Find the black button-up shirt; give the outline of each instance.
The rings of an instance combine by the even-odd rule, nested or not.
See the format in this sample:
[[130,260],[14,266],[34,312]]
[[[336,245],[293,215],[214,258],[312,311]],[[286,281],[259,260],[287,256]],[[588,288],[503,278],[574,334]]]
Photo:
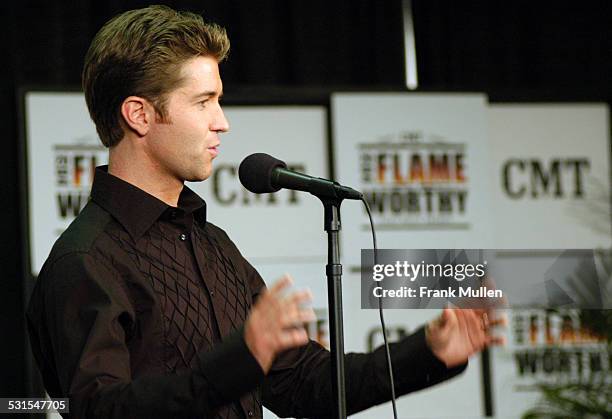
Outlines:
[[[105,166],[96,170],[90,201],[55,244],[39,275],[27,312],[27,320],[33,351],[47,390],[52,397],[70,397],[70,417],[105,418],[209,418],[262,417],[262,404],[281,416],[326,417],[333,413],[330,353],[314,341],[300,348],[287,351],[278,356],[266,377],[244,341],[242,328],[252,304],[265,285],[258,273],[243,257],[224,231],[206,221],[205,201],[185,186],[175,209],[138,188],[107,173]],[[449,370],[429,351],[422,329],[391,347],[397,393],[403,394],[434,384],[462,372],[466,365]],[[346,354],[347,409],[352,413],[389,400],[390,396],[384,351],[380,348],[370,354]]]

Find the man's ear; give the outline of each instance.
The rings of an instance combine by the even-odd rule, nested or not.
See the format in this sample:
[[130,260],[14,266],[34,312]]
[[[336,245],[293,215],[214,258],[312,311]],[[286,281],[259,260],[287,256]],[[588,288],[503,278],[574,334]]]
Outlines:
[[154,120],[154,113],[155,111],[152,105],[144,98],[136,96],[128,96],[123,102],[121,106],[121,113],[124,121],[127,126],[141,137],[146,135],[150,129],[150,125]]

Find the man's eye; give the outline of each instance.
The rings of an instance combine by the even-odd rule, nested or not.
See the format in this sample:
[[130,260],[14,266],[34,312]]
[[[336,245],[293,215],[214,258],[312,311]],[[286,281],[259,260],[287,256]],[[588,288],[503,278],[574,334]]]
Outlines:
[[202,107],[205,107],[208,102],[208,99],[204,100],[199,102]]

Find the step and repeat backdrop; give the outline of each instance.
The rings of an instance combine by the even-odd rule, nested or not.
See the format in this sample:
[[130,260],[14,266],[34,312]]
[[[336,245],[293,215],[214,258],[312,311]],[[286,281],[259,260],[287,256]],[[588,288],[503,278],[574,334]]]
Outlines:
[[[319,320],[308,327],[311,337],[329,346],[325,267],[327,251],[322,204],[312,195],[285,190],[270,195],[254,195],[243,188],[238,179],[238,165],[249,153],[266,152],[286,162],[290,169],[320,177],[330,177],[332,160],[337,182],[362,190],[372,210],[380,249],[475,248],[518,249],[611,248],[609,108],[603,104],[490,104],[484,94],[337,93],[331,97],[331,106],[225,106],[232,130],[221,137],[220,155],[215,159],[213,175],[205,182],[188,184],[207,201],[207,218],[224,229],[269,284],[286,272],[292,274],[298,288],[311,288]],[[28,224],[31,274],[36,277],[55,240],[87,203],[94,167],[107,163],[107,151],[99,142],[81,93],[32,91],[24,93]],[[491,350],[492,401],[496,418],[519,417],[542,399],[541,384],[562,382],[569,385],[585,378],[610,375],[611,351],[602,338],[587,331],[578,310],[509,310],[508,346]],[[383,343],[378,311],[360,309],[360,249],[373,247],[367,214],[359,202],[346,201],[342,206],[342,248],[345,340],[346,351],[370,351]],[[466,373],[446,383],[399,399],[400,418],[455,417],[484,417],[485,395],[480,358],[474,356]],[[393,341],[409,334],[439,313],[431,310],[386,310],[385,317]],[[352,416],[365,419],[391,416],[389,403]],[[266,410],[266,417],[276,417]]]

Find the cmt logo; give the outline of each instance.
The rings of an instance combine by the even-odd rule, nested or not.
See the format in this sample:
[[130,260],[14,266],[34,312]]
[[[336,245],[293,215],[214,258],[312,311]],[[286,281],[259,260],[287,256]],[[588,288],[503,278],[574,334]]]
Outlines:
[[[294,205],[298,203],[298,191],[291,190],[287,190],[287,195],[283,194],[255,194],[248,191],[240,184],[238,177],[238,167],[230,164],[222,164],[216,166],[211,179],[213,197],[219,204],[228,206],[238,204],[245,206],[261,204],[274,206],[279,204],[280,199],[286,199],[287,203]],[[301,164],[288,165],[287,169],[304,173],[305,171],[305,165]]]
[[546,163],[539,159],[510,159],[505,162],[502,168],[503,190],[510,198],[519,199],[526,197],[537,198],[544,196],[551,196],[555,198],[562,198],[567,197],[584,198],[584,175],[590,168],[590,161],[585,158],[567,158],[565,159],[551,159]]

